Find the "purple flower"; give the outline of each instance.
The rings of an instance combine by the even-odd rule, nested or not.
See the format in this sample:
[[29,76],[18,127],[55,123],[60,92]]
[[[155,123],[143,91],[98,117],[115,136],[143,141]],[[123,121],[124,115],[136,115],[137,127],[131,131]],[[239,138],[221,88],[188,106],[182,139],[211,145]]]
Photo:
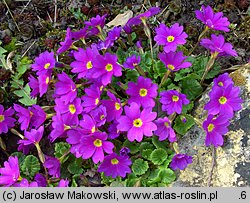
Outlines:
[[2,168],[0,168],[0,175],[1,173],[0,180],[0,185],[2,185],[8,187],[12,185],[17,182],[20,177],[20,172],[18,162],[18,158],[16,157],[10,156],[7,161],[4,162],[4,167]]
[[234,50],[232,45],[229,43],[225,43],[225,39],[224,38],[221,34],[217,36],[214,34],[211,35],[211,40],[206,38],[201,40],[200,44],[211,51],[211,53],[217,53],[219,57],[220,56],[230,56],[228,55],[234,56],[238,56],[236,51]]
[[119,151],[121,156],[128,156],[129,152],[130,154],[130,149],[127,147],[121,147],[123,148]]
[[205,142],[206,146],[209,146],[211,144],[215,146],[215,147],[222,146],[224,142],[223,137],[223,135],[227,133],[228,132],[228,128],[227,127],[230,123],[227,117],[220,115],[216,118],[215,118],[213,114],[212,116],[211,113],[203,123],[203,128],[206,132],[206,137]]
[[240,88],[239,87],[235,87],[234,88],[232,84],[225,88],[220,88],[222,87],[214,88],[209,94],[210,100],[204,107],[205,110],[208,110],[208,114],[216,115],[219,114],[227,116],[227,118],[232,118],[235,110],[236,111],[237,111],[241,109],[241,104],[243,101],[239,96],[240,92]]
[[77,98],[71,102],[67,104],[66,104],[60,99],[56,99],[55,101],[56,105],[55,107],[55,111],[65,117],[66,117],[65,120],[70,120],[74,123],[78,123],[79,122],[78,117],[78,115],[82,113],[83,109],[81,105],[81,99],[79,98]]
[[155,102],[154,99],[157,95],[158,94],[157,91],[158,87],[156,84],[152,83],[151,79],[147,78],[142,77],[144,76],[139,76],[137,82],[137,84],[133,82],[128,82],[128,88],[126,91],[127,94],[130,95],[128,102],[130,104],[133,102],[135,102],[140,105],[144,108],[150,107],[154,107],[155,106]]
[[34,179],[37,183],[39,188],[40,187],[46,187],[47,186],[47,182],[46,178],[42,175],[43,174],[37,173],[34,178]]
[[116,98],[115,95],[108,91],[107,94],[109,96],[110,100],[102,100],[102,104],[106,107],[107,115],[107,121],[109,122],[115,119],[117,119],[121,116],[122,112],[122,106],[120,100],[121,99]]
[[142,46],[142,42],[143,41],[139,40],[136,42],[136,46],[138,49],[142,49],[143,47]]
[[181,51],[177,51],[179,52],[171,52],[167,53],[163,52],[164,53],[159,53],[159,57],[160,59],[164,64],[167,68],[169,70],[174,72],[184,68],[187,68],[193,65],[189,62],[185,61],[188,57],[183,55],[183,52]]
[[86,50],[79,48],[78,51],[74,52],[74,58],[77,60],[73,62],[69,65],[73,68],[72,71],[74,73],[78,73],[78,78],[89,78],[91,75],[92,67],[93,69],[92,61],[99,53],[97,49],[93,47],[92,48],[88,47],[87,46]]
[[30,132],[26,131],[25,130],[24,137],[25,139],[19,141],[18,144],[29,145],[33,145],[33,144],[35,145],[40,142],[41,139],[43,135],[44,129],[44,127],[43,126],[39,127],[36,131],[36,129],[32,129]]
[[88,33],[87,34],[88,27],[85,27],[81,29],[80,30],[75,32],[71,32],[72,41],[73,40],[85,39],[86,38]]
[[90,116],[88,114],[84,114],[86,115],[83,115],[83,120],[80,121],[80,126],[82,127],[82,131],[85,135],[89,135],[95,133],[97,129],[97,125],[95,119],[94,119]]
[[66,179],[67,180],[61,179],[59,182],[57,187],[68,187],[69,181]]
[[34,182],[34,181],[30,183],[29,183],[27,179],[23,178],[19,183],[16,183],[12,186],[15,187],[39,187],[37,182]]
[[39,85],[39,89],[40,97],[41,97],[47,92],[50,80],[51,80],[51,76],[50,73],[45,73],[47,74],[40,75],[38,78]]
[[105,156],[103,163],[100,164],[98,170],[98,172],[104,172],[104,175],[107,176],[112,176],[110,177],[115,178],[118,176],[125,177],[127,173],[131,173],[130,165],[132,164],[132,163],[128,156],[120,156],[115,153],[110,154],[112,155]]
[[98,15],[97,16],[90,19],[90,21],[83,22],[85,23],[85,25],[92,27],[98,27],[103,28],[105,24],[105,21],[107,14],[106,14],[102,16]]
[[100,106],[90,112],[90,115],[93,117],[97,124],[97,127],[99,127],[105,124],[106,123],[106,119],[107,115],[106,107],[102,105],[100,105]]
[[37,128],[43,124],[46,119],[46,114],[41,107],[37,105],[33,105],[27,109],[17,104],[14,104],[14,108],[17,113],[18,118],[19,117],[18,121],[21,125],[21,130],[27,130],[30,126],[30,128],[34,127]]
[[162,141],[168,138],[169,141],[172,142],[176,142],[177,140],[176,135],[174,130],[172,129],[170,119],[169,121],[168,117],[163,117],[165,118],[158,118],[155,122],[155,123],[157,126],[157,130],[155,131],[154,132],[155,135],[159,136],[159,141]]
[[213,86],[213,90],[215,88],[226,88],[230,85],[233,85],[234,83],[231,77],[230,78],[228,73],[225,73],[220,75],[212,81],[214,82]]
[[197,10],[195,11],[196,17],[196,18],[200,20],[208,27],[214,30],[219,30],[227,32],[229,32],[229,28],[227,27],[231,24],[230,23],[226,17],[223,17],[223,13],[222,12],[214,13],[212,8],[209,6],[206,7],[202,5],[202,9],[201,11]]
[[72,36],[72,32],[70,28],[67,28],[66,33],[65,40],[62,42],[60,42],[61,47],[57,50],[57,53],[58,55],[68,50],[72,45],[74,41],[73,42]]
[[74,101],[73,100],[77,97],[77,90],[76,86],[72,80],[66,73],[62,72],[62,74],[58,74],[58,80],[59,80],[55,85],[55,92],[54,96],[61,99],[63,101],[67,104]]
[[187,166],[187,165],[192,163],[192,156],[189,156],[185,154],[176,154],[173,158],[171,163],[170,166],[173,170],[178,170],[176,169],[184,170]]
[[45,166],[48,170],[48,174],[55,178],[59,178],[60,176],[60,163],[59,159],[55,158],[56,157],[45,156],[44,168]]
[[106,50],[113,46],[114,44],[114,42],[108,38],[107,37],[105,41],[99,40],[97,44],[96,43],[96,48],[99,50]]
[[31,65],[31,67],[33,71],[37,71],[37,75],[41,75],[46,74],[49,70],[51,73],[51,71],[55,66],[56,61],[54,57],[54,53],[53,52],[49,53],[50,52],[46,51],[42,53],[36,58],[35,59],[35,63]]
[[29,75],[29,82],[28,84],[32,90],[32,92],[30,94],[31,98],[35,98],[39,93],[39,84],[38,80],[31,75]]
[[169,29],[165,24],[161,23],[159,27],[160,28],[156,28],[156,35],[154,38],[154,39],[158,45],[163,45],[164,47],[164,51],[167,53],[171,51],[175,52],[177,48],[178,45],[181,45],[186,43],[186,41],[185,39],[189,36],[184,32],[183,31],[183,26],[179,26],[179,24],[177,23],[173,24]]
[[168,115],[170,115],[176,112],[177,114],[181,114],[182,109],[182,105],[186,105],[189,104],[189,100],[187,99],[185,94],[182,94],[175,90],[169,90],[167,91],[162,91],[160,94],[160,102],[162,105],[162,110],[167,112]]
[[15,126],[15,122],[16,120],[10,116],[13,116],[14,112],[15,111],[11,108],[8,108],[8,109],[4,111],[4,107],[0,104],[0,134],[5,133],[7,133],[9,128],[11,128]]
[[108,131],[109,139],[113,139],[112,140],[117,138],[118,136],[119,138],[120,132],[117,128],[118,123],[119,122],[115,121],[109,125]]
[[131,34],[133,31],[130,25],[126,24],[123,28],[123,30],[124,30],[126,34]]
[[106,53],[104,56],[100,55],[96,56],[96,57],[93,61],[93,66],[95,67],[94,71],[92,75],[93,78],[97,78],[101,77],[102,84],[105,86],[110,83],[111,83],[112,77],[113,75],[117,77],[121,76],[122,74],[122,69],[119,64],[118,66],[117,60],[117,56],[109,53]]
[[125,131],[129,132],[127,134],[128,140],[132,142],[132,141],[136,140],[139,142],[141,142],[143,138],[143,135],[148,136],[148,137],[153,135],[152,131],[156,131],[157,127],[153,122],[157,115],[158,114],[154,112],[153,113],[151,108],[146,108],[141,111],[143,112],[140,112],[140,107],[137,103],[134,103],[134,102],[130,104],[130,107],[126,106],[124,107],[126,115],[121,117],[117,120],[119,124],[118,123],[117,129],[121,131]]
[[96,108],[100,103],[100,88],[96,87],[91,87],[93,88],[86,88],[85,90],[85,94],[87,94],[81,97],[81,98],[83,102],[82,105],[84,108],[84,112],[88,113],[92,110]]
[[122,28],[120,27],[116,27],[116,25],[113,29],[108,32],[108,37],[107,37],[109,40],[114,42],[115,41],[118,39],[119,39]]
[[129,57],[128,57],[124,63],[124,65],[123,63],[124,68],[134,69],[140,62],[141,60],[140,56],[133,55]]

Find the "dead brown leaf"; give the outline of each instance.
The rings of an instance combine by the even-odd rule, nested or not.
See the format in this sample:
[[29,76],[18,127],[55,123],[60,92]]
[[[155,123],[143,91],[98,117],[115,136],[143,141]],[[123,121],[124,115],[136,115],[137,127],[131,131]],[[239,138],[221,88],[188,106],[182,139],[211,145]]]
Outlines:
[[108,23],[107,24],[108,27],[115,26],[124,26],[131,17],[132,19],[133,13],[131,10],[129,10],[127,11],[122,14],[118,14],[113,20]]

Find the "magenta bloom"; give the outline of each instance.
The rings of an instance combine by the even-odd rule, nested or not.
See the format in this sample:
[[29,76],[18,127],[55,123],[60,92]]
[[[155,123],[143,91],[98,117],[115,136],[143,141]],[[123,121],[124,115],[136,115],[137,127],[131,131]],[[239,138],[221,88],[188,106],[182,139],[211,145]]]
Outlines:
[[132,142],[132,141],[136,140],[139,142],[141,142],[143,138],[143,134],[144,135],[149,137],[153,135],[153,131],[157,130],[157,126],[152,121],[156,118],[157,114],[156,112],[152,112],[152,108],[146,108],[141,111],[143,112],[140,112],[140,106],[136,103],[132,102],[130,106],[131,107],[125,106],[125,111],[126,115],[121,117],[117,120],[119,124],[118,123],[117,129],[121,131],[125,131],[129,132],[127,134],[128,140]]
[[100,164],[98,170],[98,172],[104,172],[104,175],[107,176],[112,176],[110,177],[115,178],[118,176],[125,177],[127,173],[131,173],[130,165],[132,164],[132,163],[128,156],[120,156],[115,153],[113,153],[105,157],[103,163]]
[[88,34],[87,30],[88,32],[88,27],[85,27],[81,29],[80,30],[75,32],[71,32],[72,41],[73,40],[85,39],[86,38]]
[[7,133],[9,128],[11,128],[15,126],[15,121],[17,121],[13,118],[12,117],[14,113],[14,110],[12,108],[8,108],[8,109],[4,111],[4,107],[0,104],[0,134],[5,133]]
[[155,131],[154,132],[155,135],[159,136],[159,141],[162,141],[168,138],[169,141],[172,142],[176,142],[177,140],[176,135],[174,130],[172,129],[170,119],[169,121],[168,117],[163,117],[165,118],[159,118],[154,122],[157,126],[157,130]]
[[230,56],[228,55],[234,56],[238,56],[236,51],[234,50],[232,45],[230,43],[226,43],[224,38],[221,34],[217,36],[214,34],[211,35],[211,40],[206,38],[201,40],[200,44],[211,51],[211,53],[218,53],[218,56]]
[[39,187],[46,187],[47,185],[47,180],[46,179],[42,174],[38,173],[37,173],[34,178],[34,179],[37,183]]
[[230,23],[226,17],[223,17],[223,13],[222,12],[214,13],[212,8],[209,6],[206,7],[202,5],[202,7],[201,11],[197,10],[195,11],[196,17],[196,18],[200,20],[208,27],[214,30],[219,30],[227,32],[229,31],[228,25],[229,27]]
[[96,87],[91,87],[93,88],[86,88],[85,91],[85,95],[81,97],[82,101],[83,101],[82,105],[84,108],[84,112],[88,113],[92,110],[96,108],[100,103],[100,97],[101,91],[100,93],[100,88]]
[[59,80],[55,85],[55,92],[54,96],[61,99],[63,101],[67,104],[74,101],[73,100],[77,97],[77,89],[75,84],[72,80],[66,73],[62,72],[62,74],[58,74],[58,80]]
[[97,125],[95,119],[87,114],[83,115],[83,120],[80,121],[80,126],[82,127],[82,131],[85,135],[89,135],[95,133],[97,129]]
[[38,79],[39,85],[39,89],[40,97],[41,97],[47,92],[49,85],[49,83],[51,79],[51,72],[46,72],[48,73],[39,76]]
[[139,76],[137,82],[137,84],[133,82],[128,82],[128,88],[126,91],[127,94],[130,95],[128,102],[130,104],[133,102],[135,102],[140,105],[144,108],[150,107],[154,107],[155,106],[155,102],[154,99],[157,95],[158,94],[157,91],[158,87],[156,84],[152,83],[151,79],[147,78],[142,77],[144,76]]
[[134,69],[140,62],[141,60],[140,56],[133,55],[129,57],[128,57],[124,63],[124,65],[123,63],[124,68]]
[[112,77],[113,75],[117,77],[121,76],[122,74],[122,69],[119,64],[118,66],[117,60],[117,56],[109,53],[106,53],[104,56],[100,55],[96,56],[96,57],[93,61],[93,65],[95,68],[92,75],[93,78],[97,78],[101,77],[102,84],[105,86],[110,83],[111,83]]
[[38,187],[38,183],[34,181],[30,183],[29,182],[27,179],[23,178],[19,183],[16,183],[12,186],[15,187]]
[[20,177],[20,172],[19,168],[18,159],[19,158],[15,157],[10,156],[7,161],[4,162],[4,167],[2,168],[0,168],[0,172],[1,176],[0,177],[0,185],[8,187],[12,185],[17,182]]
[[59,178],[60,176],[60,163],[59,159],[55,158],[56,157],[45,156],[44,168],[45,166],[48,170],[48,174],[55,178]]
[[227,127],[231,124],[226,116],[219,115],[216,119],[213,114],[212,116],[211,113],[203,123],[203,128],[206,132],[206,137],[205,142],[206,146],[209,146],[211,144],[215,146],[215,147],[222,146],[224,142],[223,137],[223,135],[227,133],[228,132],[228,128]]
[[107,115],[107,121],[109,122],[115,119],[117,119],[121,116],[122,112],[122,106],[120,100],[121,99],[116,98],[115,95],[108,91],[107,94],[109,96],[110,100],[102,100],[102,104],[106,107]]
[[103,28],[105,24],[105,21],[107,14],[106,14],[102,16],[98,15],[96,17],[92,17],[90,20],[90,21],[83,22],[86,23],[84,24],[90,27],[98,27]]
[[108,34],[107,39],[113,42],[117,40],[118,39],[119,39],[122,28],[120,27],[116,27],[116,25],[113,29],[108,32]]
[[179,52],[171,52],[167,53],[163,52],[164,53],[159,53],[159,57],[160,59],[164,64],[167,68],[169,70],[174,72],[184,68],[187,68],[193,65],[189,62],[185,61],[188,57],[183,55],[183,52],[181,51],[177,51]]
[[109,125],[108,131],[109,139],[113,139],[112,140],[117,138],[118,136],[119,138],[120,132],[117,128],[118,123],[119,122],[115,121]]
[[73,42],[72,36],[72,32],[70,28],[67,28],[66,33],[65,40],[62,42],[60,42],[61,47],[57,50],[57,53],[58,55],[66,51],[71,48],[72,45],[74,41]]
[[40,127],[36,130],[37,129],[32,129],[30,132],[26,131],[25,130],[24,137],[25,139],[19,141],[18,144],[29,145],[35,144],[39,143],[42,138],[44,130],[44,127],[42,126]]
[[41,75],[46,74],[49,70],[51,73],[51,71],[55,66],[56,61],[54,57],[54,53],[53,52],[49,53],[50,52],[46,51],[42,53],[36,58],[35,59],[35,63],[31,65],[31,67],[33,71],[37,71],[37,75]]
[[59,182],[57,187],[68,187],[69,181],[66,179],[67,180],[61,179]]
[[216,88],[221,88],[219,87],[226,88],[230,85],[234,85],[234,83],[231,77],[230,78],[228,73],[225,73],[218,76],[218,77],[213,80],[213,89]]
[[170,115],[174,113],[175,111],[177,114],[181,114],[182,110],[182,105],[186,105],[189,104],[189,100],[187,99],[185,94],[182,94],[175,90],[170,90],[166,91],[162,91],[160,94],[160,102],[162,105],[162,110],[167,112],[168,115]]
[[90,112],[90,115],[93,117],[97,124],[97,127],[99,127],[105,124],[106,123],[107,111],[105,106],[101,105],[99,106],[95,109]]
[[99,53],[97,49],[93,47],[92,48],[88,47],[87,46],[86,50],[79,48],[78,51],[74,52],[74,58],[77,60],[73,62],[69,65],[73,68],[72,71],[74,73],[78,73],[78,78],[89,78],[91,75],[92,67],[93,69],[92,61]]
[[176,154],[173,158],[171,163],[170,166],[173,170],[178,170],[176,169],[184,170],[187,166],[187,165],[192,163],[192,156],[189,156],[185,154]]
[[179,26],[179,24],[177,23],[173,24],[169,29],[165,24],[161,23],[159,27],[160,28],[156,28],[156,35],[154,38],[154,39],[158,45],[163,45],[164,47],[164,51],[167,53],[171,51],[175,52],[177,48],[178,45],[181,45],[186,43],[186,41],[185,39],[189,36],[184,32],[183,31],[183,26]]
[[239,97],[240,93],[240,89],[239,87],[235,87],[234,88],[232,84],[225,88],[213,88],[213,89],[209,94],[210,100],[204,107],[205,110],[208,110],[208,114],[216,115],[219,114],[224,115],[228,118],[232,118],[235,110],[236,111],[237,111],[241,109],[241,103],[244,101]]
[[31,75],[29,75],[29,82],[28,84],[32,90],[32,92],[30,94],[31,98],[35,98],[39,93],[39,84],[38,80]]
[[55,101],[56,105],[55,107],[55,111],[60,114],[64,117],[66,117],[65,120],[70,120],[74,123],[78,123],[79,122],[78,117],[78,115],[82,113],[83,109],[81,105],[81,99],[79,98],[77,98],[71,102],[67,104],[66,104],[60,99],[56,99]]

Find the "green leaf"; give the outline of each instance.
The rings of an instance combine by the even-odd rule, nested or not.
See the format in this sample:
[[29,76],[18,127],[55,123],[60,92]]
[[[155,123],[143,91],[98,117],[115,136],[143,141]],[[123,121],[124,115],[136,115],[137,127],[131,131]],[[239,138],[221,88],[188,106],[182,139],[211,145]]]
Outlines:
[[165,65],[159,60],[155,62],[155,67],[154,71],[155,69],[154,74],[154,79],[157,79],[158,75],[161,79],[167,71],[167,69]]
[[128,147],[130,149],[130,153],[133,154],[137,153],[140,149],[139,146],[139,144],[135,142],[131,142],[128,140],[126,140],[123,145],[124,147]]
[[192,101],[187,105],[183,105],[182,108],[182,114],[186,114],[187,112],[192,110],[194,106],[194,102]]
[[199,82],[195,79],[194,80],[191,76],[189,77],[184,78],[186,79],[181,80],[180,85],[181,83],[182,93],[184,93],[186,95],[189,100],[193,100],[197,98],[202,92],[203,90]]
[[155,149],[152,153],[150,157],[150,160],[156,165],[160,165],[166,160],[168,155],[167,154],[167,153],[164,149],[160,148],[159,149]]
[[9,52],[16,50],[16,45],[17,39],[14,37],[12,37],[11,42],[4,46],[4,50],[5,49]]
[[56,158],[60,158],[62,156],[67,152],[69,151],[70,147],[70,145],[68,143],[64,142],[58,142],[60,143],[56,143],[55,146],[55,150],[54,154]]
[[158,136],[153,136],[152,141],[155,147],[157,148],[161,148],[165,150],[166,150],[168,146],[168,142],[166,141],[159,141]]
[[30,65],[32,62],[29,58],[25,56],[26,57],[21,58],[20,54],[19,56],[18,54],[15,58],[16,63],[17,67],[16,69],[17,71],[17,75],[19,79],[30,67]]
[[[190,128],[195,124],[194,118],[190,115],[189,114],[185,114],[183,115],[179,115],[175,120],[174,130],[179,134],[181,135],[185,135]],[[184,117],[186,118],[186,122],[183,122],[182,119]]]
[[132,170],[135,175],[141,175],[145,174],[149,167],[148,164],[148,162],[143,160],[144,159],[138,158],[140,159],[136,159],[132,165]]
[[28,155],[24,160],[21,166],[21,170],[23,173],[24,174],[29,177],[33,177],[34,175],[40,171],[40,165],[39,161],[36,157],[32,155]]
[[182,69],[177,72],[176,72],[175,76],[174,81],[178,82],[179,81],[186,77],[187,74],[191,72],[191,69],[189,68],[185,68],[183,69]]
[[36,104],[37,99],[31,99],[30,94],[31,90],[28,84],[25,84],[27,85],[23,88],[22,86],[20,90],[15,90],[14,93],[15,94],[19,97],[21,98],[18,101],[23,104],[27,106],[32,106],[30,105]]
[[153,150],[154,149],[154,145],[149,142],[142,142],[140,145],[140,149],[141,151],[145,149],[152,149]]
[[132,70],[128,69],[128,71],[127,69],[125,74],[126,78],[126,82],[131,82],[129,81],[136,82],[139,76],[139,74],[136,70]]
[[12,156],[17,156],[19,164],[20,167],[23,163],[23,161],[24,161],[26,156],[21,152],[15,152],[10,155]]
[[75,161],[70,163],[68,166],[68,171],[72,174],[77,175],[83,173],[83,170],[81,164],[82,166],[82,158],[77,158],[79,159],[75,159]]
[[124,183],[120,183],[122,182],[115,180],[117,181],[112,182],[110,185],[110,187],[124,187]]
[[150,160],[151,154],[153,151],[152,149],[146,149],[142,150],[142,157],[145,159]]
[[173,182],[176,178],[176,176],[174,172],[175,171],[170,170],[172,169],[166,168],[168,169],[161,170],[159,176],[161,180],[161,182],[165,184],[169,184]]
[[128,187],[134,187],[139,180],[140,180],[135,174],[131,173],[131,175],[130,173],[125,181],[125,186]]

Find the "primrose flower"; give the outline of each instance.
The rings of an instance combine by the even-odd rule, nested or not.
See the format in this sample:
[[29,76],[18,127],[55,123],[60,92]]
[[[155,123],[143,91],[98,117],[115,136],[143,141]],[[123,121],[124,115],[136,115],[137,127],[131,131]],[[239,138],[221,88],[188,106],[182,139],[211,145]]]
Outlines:
[[39,82],[36,78],[31,75],[29,75],[28,80],[29,78],[29,82],[28,84],[32,90],[30,94],[31,98],[35,98],[39,93]]
[[60,176],[60,163],[59,159],[55,158],[56,157],[45,156],[45,161],[43,165],[44,165],[44,167],[48,169],[48,174],[55,178],[59,178]]
[[108,34],[107,38],[111,41],[113,42],[117,40],[118,39],[119,39],[122,28],[120,27],[116,27],[116,25],[113,29],[108,32]]
[[8,187],[12,185],[18,181],[20,177],[20,173],[18,161],[18,157],[9,156],[8,161],[5,161],[4,163],[4,167],[0,168],[0,175],[1,173],[0,180],[0,185],[7,187]]
[[107,111],[105,106],[101,105],[99,106],[95,109],[90,112],[90,115],[93,117],[97,124],[97,127],[99,127],[105,124],[106,123]]
[[162,105],[162,110],[167,112],[168,115],[170,115],[174,113],[175,111],[177,114],[181,114],[182,110],[182,105],[186,105],[189,104],[189,100],[187,99],[185,94],[182,94],[175,90],[170,90],[166,91],[162,91],[160,94],[160,102]]
[[15,187],[38,187],[38,183],[34,181],[30,183],[29,183],[27,179],[23,178],[19,183],[16,183],[12,186]]
[[209,6],[205,7],[203,4],[202,7],[201,11],[197,10],[195,11],[196,17],[196,18],[200,20],[208,27],[214,30],[219,30],[227,32],[229,32],[229,28],[227,27],[231,24],[230,23],[226,17],[223,17],[223,13],[222,12],[214,13],[212,8]]
[[75,84],[72,80],[66,73],[62,72],[61,74],[58,74],[58,81],[55,85],[55,92],[54,96],[57,98],[59,98],[67,104],[74,101],[73,100],[77,97],[77,89]]
[[47,72],[46,74],[41,75],[38,77],[39,89],[40,97],[41,97],[47,92],[50,80],[51,80],[51,72]]
[[42,138],[44,130],[44,127],[43,126],[39,127],[36,131],[36,129],[31,129],[31,131],[30,132],[26,131],[25,130],[24,137],[26,139],[19,140],[18,144],[22,144],[26,146],[29,145],[31,145],[39,143]]
[[234,56],[238,56],[236,51],[234,50],[232,45],[230,43],[226,43],[224,38],[221,34],[217,36],[214,34],[211,35],[211,40],[206,38],[201,40],[200,44],[211,51],[212,54],[216,53],[219,56],[230,56],[228,55]]
[[176,169],[184,170],[187,166],[187,165],[192,163],[192,156],[189,156],[185,154],[176,154],[173,158],[171,163],[170,166],[173,170],[178,170]]
[[42,175],[43,174],[37,173],[34,178],[34,179],[37,183],[39,188],[40,187],[46,187],[47,186],[47,182],[46,178]]
[[95,133],[97,130],[97,125],[95,119],[87,114],[84,114],[83,117],[83,119],[81,120],[79,125],[83,128],[81,129],[82,131],[85,135],[89,135]]
[[70,28],[67,28],[66,33],[65,40],[62,42],[60,42],[61,47],[57,50],[57,53],[58,55],[61,54],[71,48],[72,45],[74,41],[73,42],[72,36],[72,32]]
[[115,121],[109,125],[108,131],[109,139],[113,139],[112,140],[117,138],[118,136],[119,138],[120,132],[117,128],[118,123],[119,122]]
[[15,121],[17,121],[13,118],[12,117],[14,113],[14,110],[12,108],[8,108],[8,109],[4,111],[4,107],[0,104],[0,134],[5,133],[7,133],[9,128],[11,128],[15,126]]
[[105,24],[105,21],[107,14],[106,14],[102,16],[98,15],[96,17],[92,17],[90,20],[90,21],[83,22],[86,23],[84,24],[90,27],[96,27],[100,26],[98,27],[103,28]]
[[86,50],[79,48],[77,52],[76,50],[74,53],[74,58],[77,60],[75,61],[74,61],[69,65],[74,69],[70,70],[74,73],[78,73],[78,78],[87,78],[91,77],[91,72],[93,69],[92,60],[99,54],[98,50],[94,47],[87,47]]
[[122,69],[120,65],[118,65],[117,60],[117,56],[109,53],[107,53],[103,56],[101,55],[97,55],[95,59],[93,61],[93,65],[95,68],[92,75],[93,78],[97,78],[101,77],[102,84],[105,86],[110,83],[111,83],[112,77],[113,75],[117,77],[121,76],[122,74]]
[[135,102],[140,105],[144,108],[150,107],[154,107],[155,106],[155,102],[154,99],[157,95],[158,94],[157,91],[158,87],[156,84],[152,83],[151,79],[147,78],[142,77],[144,76],[139,76],[137,82],[137,84],[133,82],[129,82],[128,84],[128,88],[126,91],[127,94],[130,95],[128,102],[130,104],[133,102]]
[[122,148],[119,152],[121,156],[128,156],[129,152],[130,154],[130,149],[127,147],[122,147]]
[[156,35],[154,38],[154,39],[158,45],[163,45],[164,47],[164,51],[167,53],[171,51],[174,52],[176,51],[178,45],[182,45],[186,43],[186,41],[185,39],[189,36],[184,32],[183,31],[183,26],[179,26],[179,24],[177,23],[173,24],[169,29],[165,24],[161,23],[159,27],[160,28],[156,28]]
[[93,88],[86,88],[85,91],[85,95],[81,97],[82,101],[83,101],[82,105],[84,108],[84,112],[88,113],[92,110],[96,108],[100,103],[100,94],[101,96],[100,88],[96,87],[91,87]]
[[154,132],[155,135],[159,136],[159,141],[162,141],[168,138],[168,139],[170,142],[174,142],[177,141],[176,135],[174,130],[172,129],[170,119],[169,121],[168,117],[163,117],[165,118],[159,118],[154,122],[157,126],[157,130],[155,131]]
[[88,32],[88,27],[87,26],[83,28],[78,31],[74,32],[71,32],[72,41],[73,40],[85,39],[86,38],[88,34],[87,30]]
[[117,129],[121,131],[125,131],[129,132],[127,134],[128,140],[132,142],[132,141],[136,140],[139,142],[141,142],[143,138],[143,134],[144,135],[149,137],[153,135],[153,131],[157,130],[157,127],[153,122],[157,115],[158,114],[154,112],[153,113],[151,108],[146,108],[141,111],[143,112],[140,112],[140,106],[136,103],[134,102],[130,104],[130,108],[128,105],[124,107],[126,115],[121,117],[117,120],[119,124],[117,125]]
[[204,107],[205,110],[208,110],[208,114],[216,115],[219,114],[227,116],[227,118],[232,118],[235,110],[236,111],[237,111],[241,109],[241,104],[243,101],[239,96],[240,92],[240,88],[238,87],[233,87],[232,83],[231,85],[230,85],[226,88],[213,88],[213,89],[209,94],[210,100]]
[[214,89],[215,88],[226,88],[230,85],[233,85],[234,83],[231,77],[230,78],[228,73],[225,73],[218,76],[218,77],[213,80],[213,84],[214,83],[212,88]]
[[37,57],[35,59],[35,63],[31,65],[31,67],[33,71],[37,71],[37,75],[41,75],[46,74],[49,70],[51,73],[51,71],[55,66],[56,61],[54,57],[54,53],[53,52],[49,53],[50,52],[46,51],[42,53]]
[[167,53],[163,52],[164,53],[159,53],[159,57],[160,59],[164,64],[167,68],[169,70],[174,72],[184,68],[187,68],[193,65],[189,62],[185,61],[188,57],[183,55],[183,52],[181,51],[177,51],[179,52],[171,52]]
[[57,187],[68,187],[69,181],[66,179],[67,180],[61,179],[59,182]]
[[127,24],[123,26],[123,30],[124,30],[126,34],[131,34],[133,31],[130,25]]
[[102,104],[106,107],[107,115],[107,121],[109,122],[113,120],[117,119],[121,116],[122,112],[122,107],[120,99],[115,97],[115,95],[108,91],[107,94],[110,99],[111,100],[102,100]]
[[106,38],[105,41],[99,40],[97,44],[96,45],[97,50],[107,50],[108,49],[114,45],[114,42],[112,41],[108,38]]
[[141,61],[141,57],[139,56],[133,55],[129,57],[128,57],[124,63],[124,65],[123,63],[124,68],[134,69],[140,62]]
[[216,119],[213,114],[212,116],[211,113],[203,123],[203,128],[206,132],[206,137],[205,142],[206,146],[209,146],[211,144],[215,146],[215,147],[222,146],[224,142],[223,137],[223,135],[227,133],[228,132],[228,128],[227,127],[231,124],[226,116],[219,115]]
[[120,176],[124,178],[126,175],[127,174],[131,173],[130,164],[131,166],[132,162],[129,158],[128,156],[120,156],[115,153],[112,153],[112,154],[105,156],[104,161],[99,165],[98,172],[104,172],[104,175],[107,176],[112,176],[110,177],[115,178],[118,176]]
[[79,98],[77,98],[71,102],[67,104],[66,104],[60,99],[56,99],[55,101],[56,105],[55,108],[54,108],[56,112],[61,114],[64,117],[66,117],[65,120],[72,120],[73,123],[78,123],[78,115],[82,113],[83,109],[81,105],[81,99]]

